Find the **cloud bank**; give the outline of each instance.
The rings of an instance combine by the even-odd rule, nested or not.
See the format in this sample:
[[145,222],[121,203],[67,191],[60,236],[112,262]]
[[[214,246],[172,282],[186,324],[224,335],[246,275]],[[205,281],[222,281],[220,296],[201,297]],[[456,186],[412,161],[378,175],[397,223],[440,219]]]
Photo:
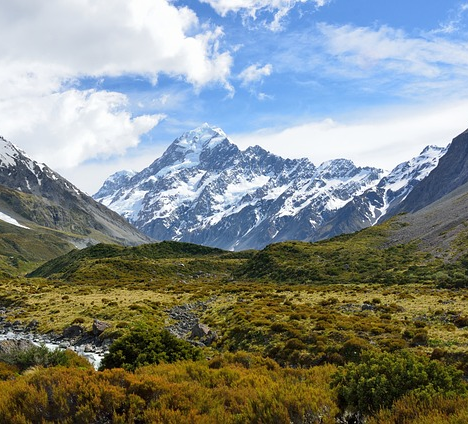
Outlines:
[[125,150],[138,144],[139,137],[153,128],[164,117],[160,114],[132,117],[126,96],[118,92],[79,90],[80,79],[128,75],[139,75],[155,83],[161,73],[182,79],[198,88],[214,83],[229,88],[228,79],[233,61],[230,53],[220,49],[220,40],[224,35],[220,28],[202,25],[193,11],[186,7],[177,7],[169,0],[72,0],[68,1],[56,0],[39,1],[33,0],[0,0],[0,93],[0,133],[32,154],[39,150],[51,166],[74,166],[88,159],[115,154],[123,154]]
[[369,114],[359,120],[345,123],[330,119],[319,121],[312,121],[282,129],[266,129],[250,134],[232,134],[232,141],[243,149],[253,145],[259,145],[272,152],[283,157],[294,158],[308,157],[317,165],[330,159],[343,158],[351,159],[359,166],[375,166],[390,170],[398,164],[417,155],[428,145],[446,146],[453,138],[466,129],[466,112],[468,108],[468,101],[446,104],[412,110],[389,110],[379,116]]

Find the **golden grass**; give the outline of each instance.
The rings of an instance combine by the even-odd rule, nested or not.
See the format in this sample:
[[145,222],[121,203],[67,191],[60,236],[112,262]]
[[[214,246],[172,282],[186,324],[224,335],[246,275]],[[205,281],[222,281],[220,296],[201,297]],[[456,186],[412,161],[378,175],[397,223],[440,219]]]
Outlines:
[[[451,351],[468,351],[468,327],[459,328],[454,325],[454,320],[458,317],[468,316],[468,289],[437,289],[433,286],[420,284],[398,285],[353,284],[320,286],[262,284],[223,282],[210,277],[193,280],[186,284],[178,282],[162,282],[152,285],[125,283],[116,287],[87,283],[74,284],[38,279],[25,279],[19,278],[0,281],[1,304],[8,305],[5,318],[10,321],[19,320],[26,324],[33,319],[40,321],[39,332],[54,331],[59,332],[76,321],[90,329],[94,319],[101,319],[113,324],[114,328],[123,327],[139,322],[147,322],[161,327],[170,323],[167,312],[168,308],[200,300],[211,299],[205,311],[199,311],[201,321],[213,327],[221,336],[233,327],[242,322],[266,333],[274,323],[283,323],[301,331],[309,331],[325,322],[326,329],[321,332],[328,337],[336,330],[346,338],[366,335],[370,338],[389,337],[401,334],[407,329],[422,328],[428,332],[428,344],[416,348],[428,351],[438,347]],[[361,310],[364,304],[374,305],[375,309]],[[270,341],[274,342],[279,336],[269,334]]]

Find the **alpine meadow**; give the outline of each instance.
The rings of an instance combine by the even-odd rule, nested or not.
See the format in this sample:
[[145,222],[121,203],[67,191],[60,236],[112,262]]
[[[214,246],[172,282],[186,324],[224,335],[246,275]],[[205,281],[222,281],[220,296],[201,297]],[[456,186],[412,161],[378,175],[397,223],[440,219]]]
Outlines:
[[424,0],[381,2],[373,0],[95,0],[69,1],[0,0],[0,407],[0,424],[468,424],[468,101],[467,78],[468,4],[467,0]]

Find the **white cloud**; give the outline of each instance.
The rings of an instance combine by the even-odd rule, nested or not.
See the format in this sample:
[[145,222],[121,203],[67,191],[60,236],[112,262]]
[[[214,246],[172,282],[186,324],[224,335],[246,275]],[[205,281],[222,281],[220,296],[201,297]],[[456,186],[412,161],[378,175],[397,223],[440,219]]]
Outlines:
[[104,161],[93,161],[87,162],[77,167],[57,170],[62,176],[73,182],[82,190],[91,195],[97,192],[107,178],[114,173],[125,169],[139,171],[147,167],[157,158],[161,156],[167,146],[154,145],[144,148],[132,149],[131,154],[128,154],[124,157],[113,157],[112,159]]
[[242,71],[238,76],[241,81],[241,86],[247,86],[253,83],[257,82],[262,81],[263,77],[271,75],[272,69],[272,65],[270,64],[265,65],[261,68],[259,64],[253,64]]
[[342,123],[329,119],[318,122],[310,122],[280,130],[267,129],[251,134],[235,134],[230,138],[242,149],[257,144],[274,153],[284,157],[293,158],[308,157],[317,165],[327,160],[338,158],[352,159],[358,165],[375,166],[388,169],[419,154],[424,147],[431,144],[445,146],[468,126],[467,116],[468,101],[462,103],[439,105],[435,107],[423,107],[417,110],[401,109],[381,111],[381,116],[369,115],[365,118],[351,123]]
[[159,73],[184,76],[191,83],[202,85],[212,82],[224,83],[229,75],[231,58],[229,52],[220,52],[218,41],[223,34],[218,28],[208,29],[200,24],[194,12],[186,7],[178,8],[168,0],[75,0],[68,1],[56,0],[41,1],[31,0],[0,0],[0,66],[13,64],[23,74],[36,73],[36,66],[43,73],[50,73],[62,78],[89,75],[120,75],[124,73],[142,74],[156,79]]
[[341,68],[347,72],[354,67],[367,74],[383,71],[389,71],[400,74],[411,75],[427,78],[439,78],[446,74],[458,74],[467,75],[468,57],[468,47],[463,43],[432,36],[422,37],[410,37],[403,31],[384,26],[377,29],[350,26],[336,26],[325,24],[320,24],[319,29],[323,36],[325,51],[346,66]]
[[123,155],[127,149],[138,145],[140,136],[155,127],[164,117],[163,115],[145,115],[133,118],[125,109],[127,102],[126,96],[120,93],[90,90],[85,91],[69,90],[64,92],[33,98],[18,98],[13,101],[0,101],[0,116],[2,116],[2,135],[18,145],[36,160],[44,162],[54,169],[60,170],[74,167],[89,159]]
[[308,3],[317,8],[323,6],[331,0],[199,0],[203,3],[208,3],[216,12],[222,16],[226,16],[229,12],[237,13],[241,12],[244,16],[255,20],[260,13],[268,12],[273,14],[273,19],[267,26],[274,31],[282,30],[282,20],[296,5]]
[[19,145],[36,159],[45,161],[48,165],[62,169],[74,166],[92,158],[122,154],[129,148],[138,144],[140,136],[152,129],[164,117],[160,114],[132,117],[127,97],[119,93],[103,91],[80,91],[70,88],[79,86],[76,82],[85,77],[96,78],[110,76],[139,75],[155,83],[160,73],[184,79],[198,89],[209,84],[220,84],[230,91],[232,87],[228,84],[232,63],[230,52],[221,51],[220,43],[223,33],[221,29],[200,24],[194,12],[186,7],[176,7],[171,0],[49,0],[45,1],[27,0],[0,0],[0,134]]
[[464,26],[463,21],[465,20],[465,16],[468,11],[468,2],[465,2],[458,5],[458,7],[450,11],[450,15],[449,19],[441,23],[438,29],[432,32],[434,33],[451,34],[456,32],[460,30]]

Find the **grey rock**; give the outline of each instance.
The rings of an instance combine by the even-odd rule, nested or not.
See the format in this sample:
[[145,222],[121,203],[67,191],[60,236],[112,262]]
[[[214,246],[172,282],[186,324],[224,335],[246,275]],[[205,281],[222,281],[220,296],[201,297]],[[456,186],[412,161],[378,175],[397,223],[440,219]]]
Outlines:
[[16,351],[21,351],[29,349],[33,347],[34,347],[34,343],[32,341],[24,339],[19,339],[15,340],[4,340],[0,341],[0,353],[3,354],[11,354]]
[[83,327],[78,325],[73,325],[64,329],[62,335],[64,338],[71,339],[81,336],[84,332],[85,331]]
[[362,311],[372,311],[376,310],[376,307],[374,305],[366,303],[364,303],[361,308]]
[[98,336],[102,334],[105,330],[111,327],[111,325],[110,324],[103,321],[101,321],[97,319],[96,318],[93,322],[92,330],[93,334],[93,335]]
[[192,327],[190,337],[193,338],[204,338],[208,336],[211,332],[211,329],[207,325],[199,323],[197,323]]

